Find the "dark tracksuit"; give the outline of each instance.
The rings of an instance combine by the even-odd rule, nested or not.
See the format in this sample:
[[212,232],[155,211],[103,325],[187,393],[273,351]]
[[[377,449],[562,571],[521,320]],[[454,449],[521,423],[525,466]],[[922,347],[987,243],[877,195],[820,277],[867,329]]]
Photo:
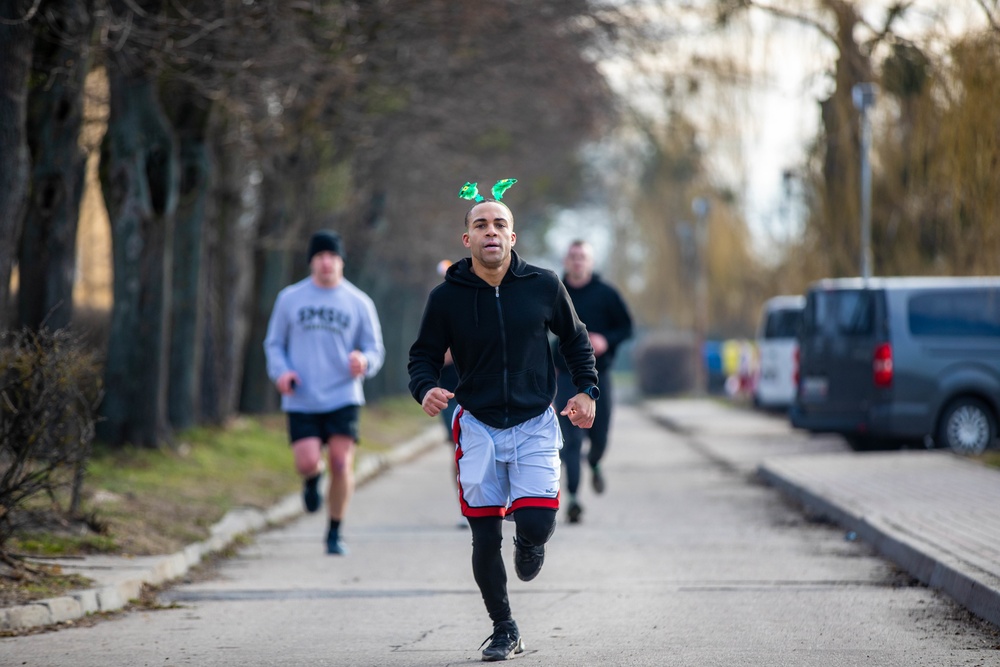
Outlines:
[[[554,402],[556,391],[556,376],[552,351],[548,343],[549,331],[558,338],[558,350],[575,385],[581,390],[598,382],[595,361],[586,328],[577,316],[565,287],[554,272],[525,263],[515,252],[511,252],[511,265],[498,288],[491,286],[472,272],[471,257],[450,265],[443,282],[430,292],[417,338],[409,351],[410,394],[421,404],[427,391],[438,386],[445,351],[450,348],[459,379],[454,391],[457,403],[480,421],[495,428],[509,428],[542,414]],[[469,517],[473,535],[473,572],[493,623],[511,619],[506,588],[506,573],[501,553],[502,517]],[[527,508],[514,512],[518,542],[540,546],[548,540],[555,528],[555,509]]]
[[[619,345],[632,336],[632,320],[626,305],[616,289],[604,281],[595,273],[587,284],[579,288],[566,285],[567,292],[573,301],[576,312],[589,331],[603,335],[608,343],[608,350],[596,359],[596,368],[600,376],[600,395],[599,408],[591,429],[582,429],[575,426],[564,416],[559,416],[564,442],[560,455],[566,468],[566,489],[571,494],[577,494],[581,474],[581,453],[584,436],[589,437],[590,445],[587,458],[591,467],[597,467],[607,447],[612,408],[613,392],[610,368]],[[570,380],[567,367],[557,357],[556,362],[560,376],[558,382],[557,404],[563,404],[576,393],[576,388]]]

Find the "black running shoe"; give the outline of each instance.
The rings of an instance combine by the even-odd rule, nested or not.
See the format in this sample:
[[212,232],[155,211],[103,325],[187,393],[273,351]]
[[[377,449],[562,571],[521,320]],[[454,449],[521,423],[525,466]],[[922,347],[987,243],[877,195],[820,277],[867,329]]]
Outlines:
[[512,653],[519,654],[524,651],[524,643],[519,633],[516,623],[512,620],[495,623],[493,634],[484,641],[480,648],[489,642],[489,646],[482,652],[482,661],[497,661],[506,660]]
[[544,560],[544,545],[535,546],[523,544],[516,537],[514,538],[515,548],[514,563],[517,576],[523,581],[529,581],[535,578],[541,570]]
[[319,490],[319,483],[322,475],[318,474],[304,480],[303,485],[303,499],[306,510],[310,513],[316,512],[320,506],[321,498]]
[[569,523],[579,523],[583,512],[582,506],[576,502],[572,502],[568,507],[567,514]]
[[604,493],[606,486],[605,480],[599,467],[595,466],[592,470],[592,485],[595,493],[600,494]]

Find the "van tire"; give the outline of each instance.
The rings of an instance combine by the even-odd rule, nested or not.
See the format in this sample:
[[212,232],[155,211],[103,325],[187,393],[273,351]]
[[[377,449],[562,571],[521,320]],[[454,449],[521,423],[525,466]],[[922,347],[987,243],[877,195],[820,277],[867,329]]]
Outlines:
[[961,397],[952,401],[943,412],[938,428],[936,443],[939,447],[951,449],[953,452],[964,455],[979,455],[992,444],[997,434],[996,418],[990,408],[980,400],[972,397]]

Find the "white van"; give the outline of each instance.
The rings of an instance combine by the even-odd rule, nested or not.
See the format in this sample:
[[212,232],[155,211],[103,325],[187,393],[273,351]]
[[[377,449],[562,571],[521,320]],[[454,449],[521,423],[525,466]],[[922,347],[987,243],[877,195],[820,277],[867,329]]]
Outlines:
[[784,295],[774,297],[766,301],[762,309],[756,340],[758,360],[758,370],[753,389],[753,401],[756,406],[771,410],[786,409],[794,402],[797,383],[796,379],[798,343],[797,336],[805,303],[805,297],[800,295]]

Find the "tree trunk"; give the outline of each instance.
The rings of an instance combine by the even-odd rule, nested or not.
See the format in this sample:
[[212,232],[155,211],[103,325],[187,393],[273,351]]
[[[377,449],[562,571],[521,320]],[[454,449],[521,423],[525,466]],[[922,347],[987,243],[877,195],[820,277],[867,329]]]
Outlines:
[[366,400],[375,401],[382,397],[407,393],[409,378],[407,367],[409,350],[419,326],[426,298],[426,291],[395,283],[382,272],[374,271],[367,267],[356,267],[351,271],[344,270],[349,279],[372,298],[383,327],[383,341],[385,348],[385,362],[381,370],[376,376],[366,379],[364,389]]
[[27,95],[28,79],[31,69],[34,38],[31,25],[27,21],[32,3],[26,0],[0,0],[0,17],[6,21],[0,24],[0,118],[0,239],[4,240],[0,245],[0,329],[9,326],[12,301],[10,290],[11,277],[16,260],[18,241],[21,235],[30,171],[30,158],[26,137]]
[[61,0],[47,4],[48,21],[42,22],[42,33],[36,42],[34,56],[36,76],[29,96],[28,139],[33,163],[31,193],[28,200],[19,259],[20,288],[19,313],[21,325],[36,330],[42,327],[57,330],[68,325],[72,315],[72,301],[76,262],[76,238],[87,156],[78,144],[82,121],[84,81],[89,69],[90,33],[92,29],[91,0]]
[[258,167],[250,158],[251,148],[241,134],[239,122],[230,122],[226,119],[212,129],[214,153],[219,162],[218,177],[213,190],[213,213],[206,228],[205,283],[206,306],[202,327],[203,353],[200,393],[200,408],[202,419],[214,424],[222,424],[237,411],[249,329],[249,304],[254,283],[254,250],[260,213],[258,204],[259,190]]
[[824,248],[829,271],[834,275],[859,275],[858,260],[860,245],[860,124],[858,112],[853,103],[853,88],[855,84],[872,80],[870,58],[864,54],[854,36],[855,29],[860,19],[853,4],[839,0],[826,0],[826,4],[836,19],[839,56],[836,63],[835,79],[836,87],[831,96],[821,104],[821,116],[824,128],[825,148],[823,171],[825,187],[823,207],[825,220],[824,231],[820,242]]
[[272,412],[278,409],[278,396],[266,373],[266,360],[263,347],[268,321],[277,293],[290,282],[288,277],[291,267],[289,252],[279,248],[260,248],[255,253],[256,279],[244,368],[240,407],[241,412],[255,414]]
[[289,177],[293,177],[293,168],[288,159],[280,156],[269,160],[265,166],[262,185],[263,209],[258,243],[254,253],[255,271],[255,282],[250,313],[250,331],[247,344],[240,404],[241,413],[270,413],[278,408],[278,394],[266,375],[266,362],[263,347],[268,322],[278,292],[292,280],[292,276],[303,276],[302,265],[294,263],[295,257],[304,262],[306,240],[297,239],[297,230],[291,212]]
[[114,278],[114,301],[105,375],[105,395],[98,437],[114,446],[129,443],[145,446],[159,446],[167,436],[166,392],[168,349],[167,330],[171,277],[172,221],[178,188],[177,160],[174,140],[158,103],[153,82],[141,77],[131,78],[114,68],[109,70],[110,112],[108,130],[102,146],[101,173],[102,185],[112,227]]
[[[407,392],[409,377],[407,368],[409,349],[412,344],[414,333],[419,327],[427,294],[421,283],[402,284],[386,270],[379,256],[379,246],[385,242],[384,230],[373,231],[373,242],[368,245],[364,257],[359,252],[351,256],[355,259],[345,265],[345,275],[372,298],[383,327],[383,341],[385,348],[385,362],[379,374],[366,380],[364,389],[366,400],[375,401],[382,397]],[[368,220],[376,220],[385,215],[383,208],[384,196],[373,195],[361,217]],[[385,327],[386,322],[391,322],[393,326]]]
[[173,101],[173,110],[170,115],[179,143],[180,169],[180,192],[174,225],[172,298],[168,393],[168,415],[171,426],[176,430],[189,428],[197,422],[197,381],[201,359],[201,340],[199,336],[199,325],[204,308],[202,270],[204,247],[204,233],[213,169],[210,151],[205,139],[212,104],[189,85],[177,84],[168,86],[166,96]]

